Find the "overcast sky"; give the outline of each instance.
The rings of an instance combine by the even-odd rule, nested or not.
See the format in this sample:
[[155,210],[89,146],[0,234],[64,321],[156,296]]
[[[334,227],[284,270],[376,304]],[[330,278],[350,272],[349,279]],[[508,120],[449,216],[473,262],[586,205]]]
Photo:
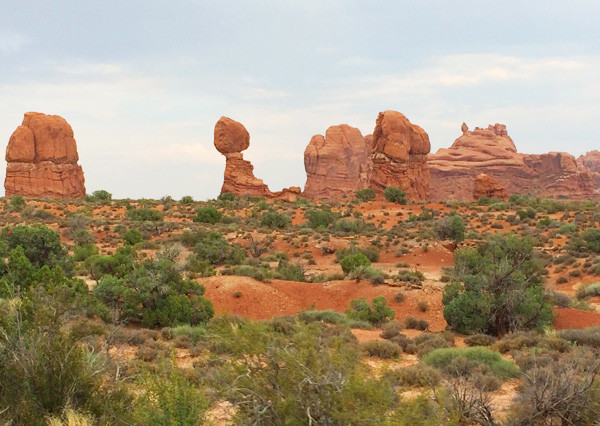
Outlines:
[[104,188],[119,198],[130,198],[192,195],[196,199],[215,198],[222,184],[225,159],[213,148],[213,126],[222,114],[243,123],[251,134],[251,146],[243,155],[255,165],[255,174],[274,190],[287,186],[305,186],[303,152],[313,134],[323,134],[330,125],[345,123],[359,128],[364,135],[372,133],[378,112],[389,109],[398,110],[429,133],[433,152],[458,138],[463,120],[472,127],[504,122],[520,153],[566,151],[578,155],[600,147],[600,2],[593,0],[488,1],[484,0],[352,1],[304,0],[241,1],[0,0],[0,140],[5,144],[28,110],[61,115],[73,126],[88,192]]

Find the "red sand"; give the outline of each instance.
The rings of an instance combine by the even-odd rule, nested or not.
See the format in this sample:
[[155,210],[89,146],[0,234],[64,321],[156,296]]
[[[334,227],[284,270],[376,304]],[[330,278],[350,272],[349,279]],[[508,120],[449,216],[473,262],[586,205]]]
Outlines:
[[554,328],[559,330],[562,329],[579,329],[594,326],[600,326],[600,313],[595,312],[591,312],[570,308],[559,308],[557,306],[554,310],[555,315],[553,321]]

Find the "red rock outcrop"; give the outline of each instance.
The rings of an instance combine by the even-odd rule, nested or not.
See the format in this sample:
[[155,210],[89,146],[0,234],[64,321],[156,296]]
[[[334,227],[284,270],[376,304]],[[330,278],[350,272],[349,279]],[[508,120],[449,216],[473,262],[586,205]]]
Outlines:
[[6,197],[18,194],[28,197],[43,198],[85,198],[85,181],[82,169],[78,162],[79,158],[72,128],[61,116],[30,112],[25,115],[23,122],[12,135],[7,146],[5,158],[7,162],[5,185],[5,193]]
[[579,168],[587,168],[592,173],[595,187],[600,189],[600,151],[596,150],[588,151],[585,155],[578,157],[577,162]]
[[421,127],[412,124],[405,116],[398,112],[389,110],[379,113],[372,137],[372,158],[373,166],[368,185],[380,195],[386,187],[391,186],[398,187],[406,191],[408,198],[414,200],[424,200],[429,198],[430,178],[427,162],[427,155],[430,151],[430,143],[428,135]]
[[215,126],[214,133],[214,144],[217,150],[226,157],[226,166],[224,176],[224,181],[221,192],[230,192],[237,195],[267,196],[271,194],[267,186],[259,179],[254,176],[252,164],[248,161],[244,160],[242,152],[249,147],[249,141],[250,137],[248,132],[242,124],[227,117],[221,117]]
[[571,154],[555,152],[537,155],[518,154],[514,143],[508,135],[504,125],[497,124],[486,129],[477,128],[473,131],[463,130],[463,135],[458,138],[449,149],[441,149],[435,154],[428,155],[428,163],[431,175],[431,200],[459,200],[468,201],[472,200],[476,175],[483,173],[495,179],[505,190],[507,195],[515,193],[549,197],[564,196],[571,198],[588,198],[597,196],[592,173],[586,167],[580,167]]
[[473,199],[477,200],[482,197],[492,198],[501,200],[506,198],[506,193],[504,187],[493,178],[483,173],[477,175],[474,181],[473,195]]
[[303,196],[310,199],[340,199],[348,197],[353,198],[356,191],[369,187],[369,175],[372,167],[371,160],[371,146],[358,129],[344,124],[327,128],[326,135],[314,135],[304,153],[304,161],[307,178]]

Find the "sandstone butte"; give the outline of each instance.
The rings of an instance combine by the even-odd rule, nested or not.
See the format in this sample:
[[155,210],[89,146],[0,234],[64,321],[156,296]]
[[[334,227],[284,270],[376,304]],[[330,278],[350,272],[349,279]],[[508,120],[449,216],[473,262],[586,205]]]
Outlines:
[[292,202],[296,200],[301,191],[299,187],[290,187],[278,192],[271,192],[266,184],[261,180],[254,176],[253,166],[250,162],[243,159],[242,151],[246,150],[250,144],[250,137],[248,132],[242,124],[227,117],[221,117],[215,126],[214,133],[214,145],[217,150],[226,157],[226,164],[224,176],[224,182],[220,193],[228,192],[238,195],[243,195],[264,196],[268,198],[279,199]]
[[585,168],[589,169],[592,174],[594,178],[594,184],[596,188],[600,188],[600,151],[596,150],[592,150],[581,156],[577,158],[577,163],[580,168]]
[[304,153],[304,161],[307,179],[303,195],[310,199],[340,199],[348,197],[353,198],[356,191],[365,188],[372,188],[381,199],[384,188],[391,186],[395,186],[406,190],[408,197],[414,200],[426,200],[429,195],[429,176],[426,160],[431,146],[427,133],[418,126],[411,124],[409,120],[399,112],[393,111],[381,112],[378,116],[373,134],[363,137],[358,129],[343,124],[328,128],[325,135],[314,135]]
[[431,187],[430,198],[435,201],[456,200],[471,201],[476,193],[475,188],[477,176],[483,173],[494,180],[499,188],[503,188],[506,194],[518,193],[549,197],[564,196],[570,198],[593,198],[598,196],[593,173],[586,167],[578,163],[572,155],[562,152],[551,152],[546,154],[532,155],[518,153],[514,143],[507,133],[506,126],[501,124],[489,125],[487,129],[477,128],[471,132],[463,123],[463,134],[447,149],[440,149],[434,154],[429,154],[428,163],[431,179]]
[[5,196],[9,197],[16,194],[28,197],[41,198],[81,198],[85,197],[84,175],[81,167],[78,163],[77,147],[72,128],[61,116],[31,112],[27,112],[24,117],[22,124],[16,129],[10,138],[6,151],[7,166],[5,184]]

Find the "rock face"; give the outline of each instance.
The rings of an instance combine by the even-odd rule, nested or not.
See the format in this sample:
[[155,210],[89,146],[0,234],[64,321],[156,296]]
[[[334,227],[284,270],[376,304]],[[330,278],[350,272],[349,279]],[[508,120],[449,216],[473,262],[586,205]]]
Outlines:
[[373,134],[363,137],[358,129],[345,125],[332,126],[326,132],[325,136],[319,135],[313,136],[304,153],[304,160],[307,177],[304,196],[310,199],[329,199],[336,200],[354,197],[356,191],[366,188],[373,188],[381,199],[385,187],[392,186],[404,189],[410,199],[420,200],[427,199],[429,194],[429,175],[426,162],[430,147],[429,137],[424,130],[413,124],[399,112],[386,111],[379,114]]
[[6,151],[7,166],[5,184],[5,191],[6,197],[18,194],[28,197],[45,198],[85,198],[85,191],[83,171],[78,162],[79,158],[72,128],[62,117],[54,115],[47,115],[40,113],[30,112],[25,114],[23,122],[15,131],[10,138]]
[[508,135],[504,125],[497,124],[486,129],[476,128],[472,131],[465,130],[449,149],[441,149],[435,154],[429,155],[428,162],[431,175],[431,200],[456,200],[471,201],[475,191],[475,183],[477,175],[484,173],[495,180],[504,189],[506,196],[515,193],[554,197],[562,195],[571,198],[588,198],[597,196],[592,173],[585,167],[579,166],[574,157],[566,153],[553,152],[539,155],[518,154],[514,143]]
[[214,133],[214,144],[218,151],[226,157],[226,166],[224,176],[224,181],[221,192],[230,192],[237,195],[243,195],[266,196],[271,194],[268,188],[261,179],[255,177],[253,171],[253,167],[250,162],[243,159],[242,151],[249,147],[249,141],[250,137],[248,132],[242,124],[226,117],[221,117],[215,126]]
[[372,138],[372,158],[373,166],[369,186],[380,195],[387,186],[399,187],[407,192],[407,198],[414,200],[424,200],[429,198],[430,178],[429,171],[427,167],[427,155],[430,151],[430,142],[427,133],[420,127],[412,124],[404,115],[395,111],[379,112]]
[[358,129],[345,124],[329,127],[326,132],[325,136],[319,135],[313,136],[304,153],[304,161],[307,178],[303,196],[310,199],[340,199],[354,196],[355,192],[368,187],[369,183],[369,175],[372,167],[371,158],[371,146]]
[[473,194],[473,199],[477,200],[482,197],[485,197],[497,199],[501,199],[502,200],[506,198],[505,188],[497,181],[493,178],[483,173],[476,176],[474,181]]

